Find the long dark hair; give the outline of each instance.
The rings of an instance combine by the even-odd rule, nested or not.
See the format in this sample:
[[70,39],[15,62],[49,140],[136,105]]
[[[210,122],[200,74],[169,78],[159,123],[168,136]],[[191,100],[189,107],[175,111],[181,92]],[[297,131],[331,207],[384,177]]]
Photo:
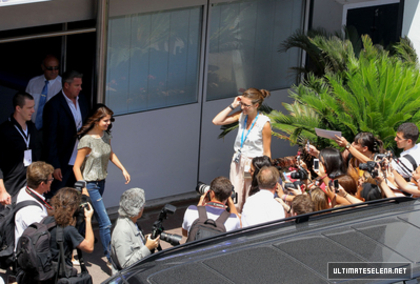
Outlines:
[[111,117],[111,123],[106,131],[109,134],[112,127],[112,122],[116,121],[113,117],[113,111],[103,104],[97,104],[92,111],[91,114],[84,125],[83,125],[81,129],[77,134],[79,138],[79,139],[85,135],[88,132],[96,125],[94,124],[100,121],[100,120],[108,115],[112,116]]
[[355,135],[354,142],[368,148],[368,150],[372,152],[373,153],[384,153],[383,145],[382,141],[376,138],[375,138],[373,134],[369,132],[360,132],[356,136]]
[[329,178],[334,179],[347,173],[347,167],[343,159],[339,150],[334,148],[329,148],[329,147],[321,150],[319,156],[320,161],[324,164],[325,171]]
[[266,166],[271,166],[271,161],[269,157],[267,156],[263,156],[259,157],[256,157],[252,159],[252,164],[254,168],[254,172],[252,178],[252,182],[250,190],[249,195],[250,196],[258,192],[259,192],[259,187],[257,179],[258,174],[263,167]]

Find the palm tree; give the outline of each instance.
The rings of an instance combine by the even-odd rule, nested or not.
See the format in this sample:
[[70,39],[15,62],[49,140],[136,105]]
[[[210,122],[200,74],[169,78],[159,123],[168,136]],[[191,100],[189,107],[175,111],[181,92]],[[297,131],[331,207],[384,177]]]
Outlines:
[[274,135],[288,140],[293,144],[302,144],[302,141],[310,140],[314,144],[324,147],[329,145],[336,146],[335,141],[322,139],[315,135],[315,127],[342,131],[343,136],[350,142],[358,132],[365,131],[371,132],[383,141],[386,148],[394,145],[395,130],[400,123],[407,122],[412,122],[420,126],[420,75],[416,59],[406,39],[395,46],[393,54],[379,46],[374,46],[370,38],[366,35],[362,37],[363,48],[357,58],[349,40],[343,40],[336,37],[327,38],[318,36],[309,41],[319,48],[326,62],[325,75],[320,78],[311,72],[305,81],[291,89],[290,94],[295,100],[295,104],[283,104],[289,113],[285,114],[274,110],[270,115],[273,125]]

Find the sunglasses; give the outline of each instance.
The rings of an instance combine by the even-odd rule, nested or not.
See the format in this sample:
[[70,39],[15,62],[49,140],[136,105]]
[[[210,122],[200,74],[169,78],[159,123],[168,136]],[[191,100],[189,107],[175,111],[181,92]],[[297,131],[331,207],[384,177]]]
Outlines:
[[45,67],[45,69],[51,71],[55,70],[59,70],[59,66],[51,66],[49,67]]

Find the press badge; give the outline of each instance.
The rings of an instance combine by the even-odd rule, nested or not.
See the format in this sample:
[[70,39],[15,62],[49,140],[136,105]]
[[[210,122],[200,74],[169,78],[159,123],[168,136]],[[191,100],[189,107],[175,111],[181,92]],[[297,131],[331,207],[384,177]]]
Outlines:
[[29,166],[32,162],[32,150],[30,149],[24,151],[24,157],[23,161],[24,167],[25,167]]

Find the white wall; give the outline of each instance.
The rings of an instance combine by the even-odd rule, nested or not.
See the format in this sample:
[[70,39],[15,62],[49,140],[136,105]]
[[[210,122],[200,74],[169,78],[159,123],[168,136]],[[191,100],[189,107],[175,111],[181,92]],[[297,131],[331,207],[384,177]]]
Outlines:
[[417,53],[418,57],[420,57],[420,0],[405,0],[404,5],[403,27],[402,28],[402,36],[407,36],[412,42]]
[[104,198],[105,207],[117,206],[122,192],[131,187],[139,187],[145,189],[147,200],[155,199],[188,192],[195,190],[197,175],[199,136],[199,119],[200,104],[187,105],[116,117],[113,127],[112,136],[112,146],[114,151],[131,176],[132,182],[126,186],[120,170],[110,162]]

